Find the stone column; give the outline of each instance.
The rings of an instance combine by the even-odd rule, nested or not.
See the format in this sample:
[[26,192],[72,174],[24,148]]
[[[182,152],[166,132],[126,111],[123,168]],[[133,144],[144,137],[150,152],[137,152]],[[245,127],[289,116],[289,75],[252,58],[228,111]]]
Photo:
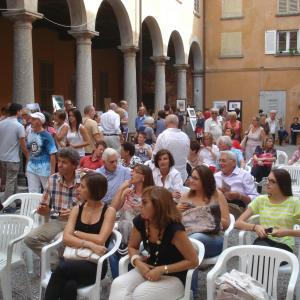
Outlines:
[[43,15],[41,14],[24,10],[17,12],[7,12],[3,13],[4,16],[9,18],[14,24],[14,37],[13,70],[13,92],[12,101],[24,105],[27,103],[31,103],[35,102],[34,91],[34,82],[33,61],[32,38],[32,24],[35,20],[43,17]]
[[135,119],[137,115],[137,89],[136,66],[136,52],[138,51],[138,47],[134,46],[120,46],[119,49],[123,52],[124,56],[124,100],[128,101],[128,113],[129,117],[128,120],[128,124],[129,132],[135,132]]
[[204,107],[203,108],[204,103],[203,98],[203,76],[204,78],[203,72],[193,72],[193,90],[194,104],[196,107],[198,109],[202,111]]
[[76,39],[76,105],[79,110],[83,114],[84,107],[88,105],[93,105],[93,89],[92,66],[92,62],[91,45],[92,43],[91,38],[99,33],[86,30],[72,30],[68,32]]
[[162,56],[154,56],[150,58],[155,62],[155,111],[159,110],[163,109],[163,108],[166,103],[166,92],[165,71],[165,66],[166,62],[169,58],[170,57]]
[[177,71],[177,99],[182,99],[187,100],[187,78],[186,73],[187,75],[187,69],[189,66],[185,64],[175,64],[174,66]]

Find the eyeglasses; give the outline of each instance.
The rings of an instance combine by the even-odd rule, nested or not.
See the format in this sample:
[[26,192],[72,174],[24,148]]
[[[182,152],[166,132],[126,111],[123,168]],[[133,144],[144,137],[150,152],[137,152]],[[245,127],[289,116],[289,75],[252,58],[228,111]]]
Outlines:
[[144,175],[144,173],[135,169],[133,169],[132,172],[142,175]]
[[278,184],[276,183],[278,182],[273,179],[267,178],[267,183],[276,184]]
[[190,176],[189,179],[192,180],[197,181],[201,179],[199,178],[194,176]]
[[118,162],[118,160],[111,160],[113,161],[108,161],[108,163],[112,164]]

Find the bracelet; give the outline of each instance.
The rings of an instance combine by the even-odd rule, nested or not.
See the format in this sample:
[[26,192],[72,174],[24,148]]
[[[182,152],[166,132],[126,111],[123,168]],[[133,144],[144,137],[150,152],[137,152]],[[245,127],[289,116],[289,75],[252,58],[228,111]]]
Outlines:
[[135,254],[135,255],[132,256],[130,261],[132,266],[135,267],[136,267],[134,263],[135,260],[137,259],[141,259],[140,255]]
[[164,267],[164,274],[168,274],[169,273],[168,266],[166,264]]
[[255,231],[255,228],[257,224],[254,224],[252,231]]

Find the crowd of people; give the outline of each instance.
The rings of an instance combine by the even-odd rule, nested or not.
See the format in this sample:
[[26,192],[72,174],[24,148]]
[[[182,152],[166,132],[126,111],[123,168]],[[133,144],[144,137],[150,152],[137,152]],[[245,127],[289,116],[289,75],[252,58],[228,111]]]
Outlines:
[[[42,200],[37,209],[38,214],[47,217],[50,221],[35,228],[26,236],[24,242],[36,255],[41,256],[42,248],[50,243],[60,232],[64,232],[63,239],[66,246],[77,248],[86,248],[101,256],[109,249],[110,236],[116,222],[122,235],[121,247],[109,260],[113,280],[110,299],[158,299],[165,295],[173,299],[184,293],[185,277],[188,269],[196,267],[199,263],[189,237],[202,242],[205,248],[205,257],[209,258],[221,254],[223,247],[223,233],[230,224],[230,213],[236,218],[236,229],[255,231],[257,235],[256,244],[294,251],[293,236],[300,236],[300,231],[293,228],[300,216],[300,200],[292,195],[290,174],[285,170],[272,168],[277,158],[275,144],[284,142],[282,122],[276,118],[276,111],[271,111],[268,118],[263,112],[253,117],[249,127],[244,133],[238,111],[227,113],[225,108],[197,112],[197,122],[194,136],[190,138],[182,129],[183,115],[169,105],[154,116],[149,116],[145,107],[140,105],[135,122],[136,133],[128,139],[128,104],[124,99],[118,104],[110,103],[107,111],[100,116],[92,105],[84,107],[83,114],[67,99],[64,109],[55,111],[53,116],[45,112],[30,112],[17,103],[10,104],[3,113],[0,123],[0,143],[1,188],[4,192],[4,200],[17,192],[17,178],[19,171],[23,169],[27,179],[29,193],[43,193]],[[52,274],[45,295],[45,299],[76,299],[77,287],[95,283],[97,265],[89,261],[61,260]],[[118,266],[120,257],[130,254],[132,270],[120,277]],[[246,222],[252,214],[260,214],[260,225],[253,225]],[[300,147],[289,160],[289,164],[295,164],[300,158]],[[261,195],[262,187],[255,182],[260,182],[267,177],[266,194]],[[192,291],[197,293],[197,272],[195,272],[192,283]],[[292,142],[295,142],[295,130],[298,121],[296,117],[292,125]],[[142,243],[148,255],[141,254],[138,249]],[[102,279],[106,276],[108,266],[106,262],[102,271]],[[245,167],[251,164],[251,172]]]

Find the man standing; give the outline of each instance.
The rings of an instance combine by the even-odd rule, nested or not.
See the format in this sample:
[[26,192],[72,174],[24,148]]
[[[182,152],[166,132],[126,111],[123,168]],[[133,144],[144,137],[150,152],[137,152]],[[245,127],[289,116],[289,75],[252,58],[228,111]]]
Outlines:
[[69,148],[62,148],[57,152],[58,162],[58,172],[50,176],[43,194],[42,200],[37,209],[37,213],[43,216],[50,216],[50,221],[34,229],[28,234],[24,240],[25,244],[34,252],[40,256],[42,248],[51,242],[59,232],[63,231],[72,208],[78,201],[77,197],[78,197],[77,189],[80,184],[80,173],[76,169],[79,163],[80,158],[78,152],[72,148],[68,147]]
[[120,150],[120,133],[121,135],[120,126],[120,116],[114,111],[116,110],[118,106],[114,103],[110,103],[109,108],[109,110],[105,113],[101,115],[101,126],[103,129],[104,141],[106,142],[107,146],[108,147],[112,148],[118,151]]
[[22,109],[22,105],[15,103],[11,103],[7,110],[8,117],[0,122],[0,135],[1,139],[0,146],[0,161],[2,173],[1,176],[1,182],[6,182],[5,186],[4,201],[10,196],[16,193],[17,189],[17,178],[20,166],[20,161],[19,150],[20,146],[23,153],[27,161],[28,159],[28,152],[26,148],[25,137],[25,132],[24,128],[22,124],[18,122],[18,118]]
[[146,110],[144,106],[140,106],[138,110],[138,115],[135,120],[135,127],[137,132],[139,131],[143,131],[144,129],[144,123],[146,116]]
[[85,151],[86,155],[91,155],[95,147],[96,142],[100,142],[102,139],[98,126],[97,122],[93,119],[96,113],[95,109],[93,105],[89,105],[84,108],[84,111],[83,124],[86,129],[87,130],[90,142],[90,145],[89,145],[85,147]]
[[124,114],[122,118],[120,119],[120,123],[123,128],[123,132],[127,132],[128,130],[128,105],[127,101],[123,100],[121,100],[120,103],[120,107],[124,110]]
[[102,158],[104,165],[100,168],[95,171],[105,176],[107,180],[108,185],[107,192],[102,201],[109,204],[112,200],[115,194],[122,183],[126,180],[131,179],[131,170],[120,165],[118,165],[118,161],[119,155],[116,150],[111,148],[107,148],[103,153]]
[[28,187],[29,193],[41,193],[41,184],[45,190],[48,178],[50,175],[55,173],[55,167],[56,161],[55,154],[57,151],[53,137],[42,127],[45,122],[45,115],[39,112],[31,114],[31,124],[32,130],[29,134],[27,138],[27,148],[30,154],[29,159],[26,170],[28,183]]
[[235,154],[229,150],[221,152],[219,162],[221,170],[214,175],[216,182],[217,187],[224,193],[224,195],[228,202],[230,211],[237,219],[251,201],[253,199],[258,195],[253,179],[250,173],[244,170],[237,167],[237,158]]
[[276,110],[271,110],[269,114],[270,116],[266,121],[268,122],[270,130],[270,133],[272,137],[273,141],[274,144],[276,139],[276,134],[279,128],[279,122],[277,118],[276,119],[276,114],[277,114]]
[[185,182],[188,175],[186,169],[187,159],[189,151],[190,145],[190,140],[188,136],[178,128],[179,121],[177,115],[171,114],[166,117],[165,121],[166,125],[166,129],[159,135],[157,139],[155,148],[153,152],[154,156],[160,149],[166,149],[170,151],[174,159],[175,163],[174,167],[180,172],[183,182]]
[[213,108],[209,111],[211,112],[211,117],[206,120],[205,123],[204,132],[207,133],[211,133],[215,142],[217,142],[218,139],[221,135],[222,137],[222,124],[218,119],[218,110],[217,108]]

